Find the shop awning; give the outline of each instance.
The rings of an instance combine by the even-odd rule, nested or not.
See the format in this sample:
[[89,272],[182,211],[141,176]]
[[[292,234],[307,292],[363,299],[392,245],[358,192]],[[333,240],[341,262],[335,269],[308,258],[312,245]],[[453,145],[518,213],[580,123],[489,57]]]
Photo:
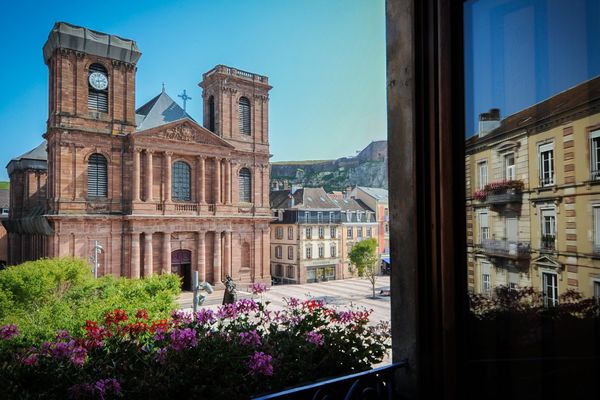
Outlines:
[[381,258],[385,263],[390,264],[391,264],[390,259],[390,257],[383,257]]

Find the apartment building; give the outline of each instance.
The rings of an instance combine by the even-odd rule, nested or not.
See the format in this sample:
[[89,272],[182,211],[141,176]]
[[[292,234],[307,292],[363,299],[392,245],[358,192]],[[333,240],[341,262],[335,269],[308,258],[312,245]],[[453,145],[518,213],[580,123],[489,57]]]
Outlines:
[[546,305],[557,304],[560,295],[570,289],[578,291],[587,297],[600,297],[600,77],[597,77],[501,120],[498,109],[481,115],[479,134],[466,140],[466,166],[468,271],[469,287],[471,291],[492,295],[494,287],[502,285],[514,287],[531,286],[542,291]]
[[340,256],[342,279],[356,276],[356,270],[351,264],[348,255],[354,245],[364,239],[371,238],[378,240],[379,234],[378,224],[375,211],[371,209],[362,201],[350,198],[340,198],[334,194],[329,194],[331,200],[339,206],[341,212],[340,235]]
[[379,251],[381,259],[389,263],[389,215],[388,194],[388,190],[379,188],[374,188],[357,186],[352,189],[349,197],[360,200],[369,208],[375,211],[376,220],[378,225]]
[[270,205],[276,219],[271,223],[271,274],[275,283],[308,283],[332,280],[342,279],[344,275],[340,261],[340,225],[341,211],[337,204],[330,199],[323,188],[306,188],[272,191],[270,195]]

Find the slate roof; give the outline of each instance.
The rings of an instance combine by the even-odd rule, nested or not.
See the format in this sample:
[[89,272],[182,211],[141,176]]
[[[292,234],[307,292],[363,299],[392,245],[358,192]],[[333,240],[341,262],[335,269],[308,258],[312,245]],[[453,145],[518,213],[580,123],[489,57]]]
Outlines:
[[136,119],[137,131],[146,130],[178,120],[185,119],[189,119],[195,122],[195,120],[188,114],[163,90],[161,93],[136,110]]
[[[339,206],[329,198],[327,194],[323,188],[302,188],[297,190],[292,194],[292,190],[286,190],[272,191],[270,194],[270,200],[271,208],[276,209],[316,209],[339,210]],[[293,204],[292,206],[291,197],[293,197]]]
[[342,211],[366,211],[375,212],[371,209],[365,203],[358,199],[347,198],[349,199],[332,199],[333,202],[337,204]]
[[10,203],[10,195],[9,197],[10,192],[8,188],[6,189],[0,189],[0,209],[4,208],[8,210]]
[[47,143],[45,140],[33,149],[11,160],[6,167],[9,175],[16,170],[34,169],[39,170],[47,170]]
[[379,188],[374,188],[358,186],[359,187],[356,188],[361,190],[368,195],[372,197],[378,201],[387,202],[388,200],[388,190]]

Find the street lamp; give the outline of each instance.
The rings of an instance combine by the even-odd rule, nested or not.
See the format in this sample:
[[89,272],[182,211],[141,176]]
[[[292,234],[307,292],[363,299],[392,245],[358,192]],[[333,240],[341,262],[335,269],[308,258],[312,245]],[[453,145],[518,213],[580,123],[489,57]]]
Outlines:
[[99,262],[98,258],[100,253],[104,250],[102,246],[100,244],[98,240],[94,240],[93,254],[91,260],[94,267],[92,271],[94,272],[94,277],[97,278],[98,276]]

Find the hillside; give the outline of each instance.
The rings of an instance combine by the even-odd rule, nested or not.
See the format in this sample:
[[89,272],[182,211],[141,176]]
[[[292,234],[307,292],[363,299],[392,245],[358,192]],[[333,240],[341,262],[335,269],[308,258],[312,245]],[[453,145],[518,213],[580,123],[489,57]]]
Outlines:
[[388,189],[387,172],[387,141],[376,141],[371,143],[355,157],[346,157],[335,160],[315,160],[280,162],[272,163],[271,174],[271,187],[282,188],[286,185],[300,185],[308,187],[323,187],[327,191],[340,191],[354,185],[374,187]]

